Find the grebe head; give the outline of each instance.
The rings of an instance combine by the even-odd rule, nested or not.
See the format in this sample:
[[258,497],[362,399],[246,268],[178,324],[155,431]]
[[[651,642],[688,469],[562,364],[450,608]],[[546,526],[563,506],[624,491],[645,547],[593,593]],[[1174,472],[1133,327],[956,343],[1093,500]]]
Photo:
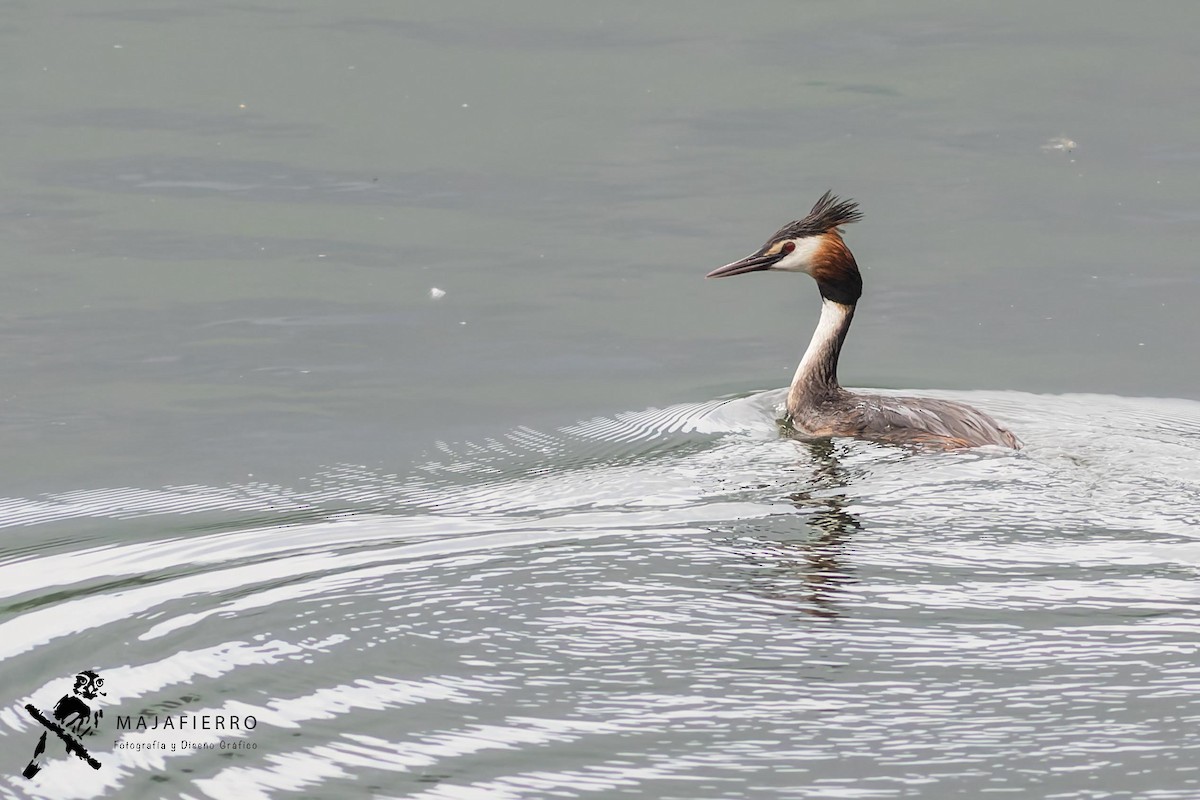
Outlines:
[[711,278],[732,276],[755,271],[785,271],[806,273],[816,280],[824,298],[846,305],[854,305],[862,294],[862,281],[855,259],[842,238],[838,227],[858,221],[863,217],[853,200],[842,201],[827,191],[816,203],[807,216],[782,227],[756,253],[711,271],[706,277]]

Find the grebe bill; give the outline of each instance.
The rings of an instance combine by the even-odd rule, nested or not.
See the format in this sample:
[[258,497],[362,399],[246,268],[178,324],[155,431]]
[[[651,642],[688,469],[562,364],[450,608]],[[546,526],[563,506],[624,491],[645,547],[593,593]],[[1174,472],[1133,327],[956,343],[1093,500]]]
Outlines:
[[837,380],[838,358],[862,291],[862,278],[854,257],[840,234],[839,227],[862,220],[857,204],[826,192],[803,219],[785,225],[755,253],[710,272],[706,278],[726,277],[756,271],[804,272],[815,279],[822,298],[821,314],[814,334],[793,378],[787,400],[787,422],[802,436],[813,438],[846,436],[876,441],[954,449],[991,445],[1020,449],[1021,441],[987,414],[964,404],[944,400],[853,393],[842,388]]

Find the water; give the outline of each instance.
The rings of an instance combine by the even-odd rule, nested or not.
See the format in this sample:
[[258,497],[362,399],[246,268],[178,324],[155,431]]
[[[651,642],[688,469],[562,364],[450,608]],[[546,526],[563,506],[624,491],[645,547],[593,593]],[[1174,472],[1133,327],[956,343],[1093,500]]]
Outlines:
[[[1195,369],[1197,122],[1186,98],[1197,64],[1195,9],[919,2],[901,7],[771,3],[756,12],[716,3],[599,8],[532,2],[403,8],[355,1],[325,8],[278,5],[144,8],[116,2],[8,9],[3,162],[0,439],[6,454],[0,486],[0,795],[7,797],[786,798],[1192,798],[1200,796],[1196,570],[1200,560],[1200,374]],[[816,292],[803,276],[758,275],[707,283],[702,274],[749,251],[828,188],[861,201],[866,219],[846,231],[867,285],[841,368],[845,382],[965,400],[993,414],[1027,442],[1022,452],[925,453],[852,441],[805,445],[779,436],[773,409],[816,320]],[[105,679],[100,734],[85,738],[99,771],[51,743],[35,780],[20,777],[41,732],[24,705],[50,709],[87,667]],[[118,730],[119,717],[172,717],[256,719],[254,730]]]
[[[109,703],[130,714],[252,714],[257,752],[108,751],[100,774],[77,762],[54,763],[30,793],[39,796],[268,796],[525,797],[903,797],[956,795],[1189,797],[1197,788],[1196,599],[1200,402],[1090,397],[958,394],[1011,422],[1027,437],[1026,450],[933,454],[852,441],[809,445],[779,437],[773,414],[781,391],[588,421],[548,435],[525,429],[478,445],[445,446],[405,477],[343,467],[316,476],[302,489],[262,486],[82,492],[4,504],[12,554],[2,570],[9,615],[0,632],[10,673],[11,704],[0,718],[14,750],[35,737],[17,708],[54,690],[41,674],[68,651],[105,666]],[[223,733],[122,733],[126,742],[220,742]],[[122,530],[121,542],[86,539],[95,528]]]

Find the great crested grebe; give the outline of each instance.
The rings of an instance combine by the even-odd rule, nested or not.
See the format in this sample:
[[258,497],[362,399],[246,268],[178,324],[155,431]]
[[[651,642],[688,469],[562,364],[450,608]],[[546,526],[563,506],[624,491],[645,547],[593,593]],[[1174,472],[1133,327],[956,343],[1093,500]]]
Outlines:
[[791,384],[786,406],[787,420],[797,433],[809,438],[845,436],[877,441],[952,449],[991,445],[1020,449],[1019,439],[989,416],[969,406],[945,400],[851,393],[839,385],[836,374],[839,355],[862,291],[862,280],[855,258],[840,235],[839,226],[859,221],[862,216],[855,201],[842,201],[827,191],[803,219],[785,225],[753,254],[712,271],[705,277],[714,278],[768,270],[806,273],[816,280],[822,299],[821,317]]

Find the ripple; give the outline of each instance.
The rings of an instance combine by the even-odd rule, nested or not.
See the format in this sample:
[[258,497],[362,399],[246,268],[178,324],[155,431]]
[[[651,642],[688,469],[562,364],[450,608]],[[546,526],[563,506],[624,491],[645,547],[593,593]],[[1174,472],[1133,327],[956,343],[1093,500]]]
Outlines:
[[[944,393],[980,406],[1020,430],[1026,450],[923,453],[862,442],[802,443],[778,437],[777,391],[588,420],[548,434],[523,428],[481,443],[446,443],[404,475],[336,464],[299,486],[125,488],[0,500],[6,544],[0,559],[0,654],[7,676],[0,731],[9,752],[32,746],[34,728],[23,704],[52,705],[75,669],[91,665],[107,678],[106,720],[121,714],[253,714],[259,727],[221,738],[209,732],[126,732],[93,740],[100,774],[58,757],[33,786],[0,776],[3,794],[43,796],[376,797],[778,797],[1045,796],[1087,799],[1102,784],[1113,797],[1192,797],[1199,793],[1200,667],[1195,666],[1200,570],[1200,404],[1174,400]],[[194,746],[223,738],[257,746],[220,755]],[[157,737],[176,751],[124,748]]]

